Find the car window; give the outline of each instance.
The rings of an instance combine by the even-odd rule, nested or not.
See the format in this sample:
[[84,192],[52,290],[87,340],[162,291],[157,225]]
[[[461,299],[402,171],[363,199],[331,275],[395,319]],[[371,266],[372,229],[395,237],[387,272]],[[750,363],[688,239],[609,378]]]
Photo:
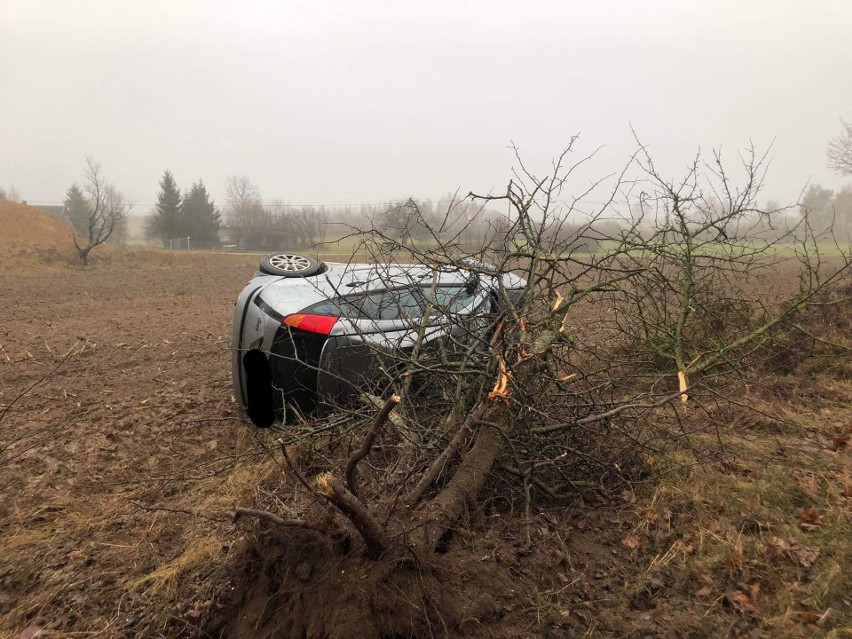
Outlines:
[[[409,287],[391,290],[375,291],[353,294],[333,300],[326,300],[306,308],[301,312],[343,316],[352,320],[364,319],[383,320],[418,319],[423,316],[431,290],[430,287]],[[435,289],[434,305],[431,315],[436,315],[457,312],[466,307],[472,300],[475,293],[462,286],[440,286]]]
[[[470,304],[474,296],[474,291],[464,286],[446,286],[444,287],[436,287],[434,301],[435,309],[432,314],[453,313],[460,311]],[[426,290],[427,296],[430,291]]]
[[421,288],[406,288],[394,290],[379,291],[348,297],[344,301],[351,313],[343,313],[349,316],[361,317],[376,320],[392,320],[416,318],[421,317],[425,306],[425,300]]

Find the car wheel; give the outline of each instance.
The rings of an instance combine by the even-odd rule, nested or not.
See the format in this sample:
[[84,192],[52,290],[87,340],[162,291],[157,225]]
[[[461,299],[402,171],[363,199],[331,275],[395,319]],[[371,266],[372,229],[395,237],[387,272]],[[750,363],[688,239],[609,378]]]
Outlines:
[[319,271],[320,267],[319,263],[315,260],[306,256],[295,254],[275,254],[264,257],[261,261],[259,269],[262,273],[285,277],[306,277],[314,275]]

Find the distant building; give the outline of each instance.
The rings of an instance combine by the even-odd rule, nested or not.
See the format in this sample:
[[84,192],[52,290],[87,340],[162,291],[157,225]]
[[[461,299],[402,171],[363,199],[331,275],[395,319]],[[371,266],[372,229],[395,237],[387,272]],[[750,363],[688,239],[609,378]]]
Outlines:
[[68,219],[65,213],[65,209],[64,205],[41,205],[33,207],[50,215],[55,218],[63,221],[67,223]]

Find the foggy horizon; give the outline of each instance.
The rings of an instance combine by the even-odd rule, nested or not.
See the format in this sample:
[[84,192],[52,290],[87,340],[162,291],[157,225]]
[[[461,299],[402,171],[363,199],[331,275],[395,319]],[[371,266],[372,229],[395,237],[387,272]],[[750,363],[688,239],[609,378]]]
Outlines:
[[852,3],[835,0],[820,2],[655,2],[649,6],[623,1],[596,4],[473,2],[414,5],[380,2],[281,3],[159,2],[127,6],[103,2],[32,2],[0,0],[0,141],[0,187],[14,187],[29,204],[60,204],[69,185],[80,180],[87,154],[99,160],[107,179],[132,198],[138,215],[150,211],[164,170],[170,169],[182,191],[202,179],[219,207],[223,205],[226,176],[247,174],[259,188],[264,201],[319,205],[374,204],[405,197],[436,198],[453,191],[502,192],[511,176],[513,141],[530,169],[542,171],[578,132],[577,156],[604,147],[567,191],[584,191],[589,180],[620,171],[636,148],[631,125],[663,174],[680,177],[697,152],[720,148],[733,170],[739,151],[751,142],[772,159],[761,199],[792,203],[809,182],[837,190],[849,181],[826,168],[826,144],[840,132],[840,118],[852,119],[852,48]]

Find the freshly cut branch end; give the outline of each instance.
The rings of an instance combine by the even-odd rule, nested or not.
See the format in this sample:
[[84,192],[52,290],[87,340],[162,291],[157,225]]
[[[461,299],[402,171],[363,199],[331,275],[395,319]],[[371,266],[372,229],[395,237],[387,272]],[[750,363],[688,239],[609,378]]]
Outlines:
[[679,387],[681,402],[685,404],[688,402],[688,394],[686,393],[687,387],[686,375],[684,371],[678,371],[678,375]]
[[501,356],[498,361],[500,373],[493,389],[488,395],[488,398],[493,401],[497,401],[508,402],[508,384],[510,376],[510,373],[507,369],[505,361]]
[[331,484],[333,477],[331,473],[325,472],[318,475],[315,481],[319,492],[326,497],[330,498],[334,496],[334,492]]

